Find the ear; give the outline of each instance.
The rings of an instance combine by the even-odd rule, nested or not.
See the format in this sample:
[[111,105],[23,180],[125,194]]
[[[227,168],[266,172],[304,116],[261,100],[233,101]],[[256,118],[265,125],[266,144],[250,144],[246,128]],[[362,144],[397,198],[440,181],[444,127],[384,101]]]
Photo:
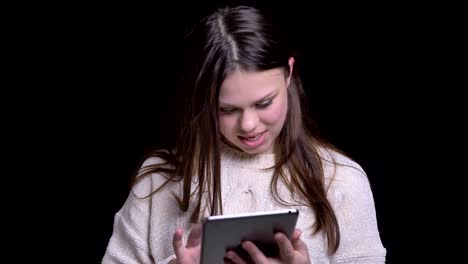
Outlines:
[[289,76],[287,78],[286,82],[286,86],[289,87],[290,81],[292,76],[293,68],[295,60],[294,57],[290,57],[288,61],[289,67]]

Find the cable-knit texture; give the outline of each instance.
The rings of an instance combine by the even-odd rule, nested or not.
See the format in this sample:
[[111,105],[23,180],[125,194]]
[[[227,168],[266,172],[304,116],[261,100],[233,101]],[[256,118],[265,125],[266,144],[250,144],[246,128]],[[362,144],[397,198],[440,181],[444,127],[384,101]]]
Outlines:
[[[374,202],[367,176],[359,165],[348,158],[335,152],[323,150],[321,155],[327,160],[333,158],[342,165],[335,167],[332,163],[324,162],[326,184],[330,185],[328,196],[338,219],[341,235],[340,246],[334,255],[328,257],[325,237],[322,231],[312,236],[311,227],[315,220],[315,214],[309,207],[300,205],[286,206],[275,201],[270,190],[270,184],[274,169],[267,169],[275,164],[275,154],[249,155],[223,145],[221,153],[222,197],[224,214],[240,213],[281,209],[293,207],[300,211],[297,227],[303,231],[301,238],[307,245],[313,264],[340,263],[355,264],[385,263],[386,251],[381,242],[377,226]],[[172,246],[172,237],[177,227],[184,227],[184,241],[190,231],[190,212],[184,213],[180,211],[170,191],[181,194],[181,183],[170,183],[150,198],[142,199],[135,196],[144,196],[163,182],[164,178],[158,175],[152,175],[135,185],[126,202],[115,216],[113,233],[104,256],[102,263],[167,263],[175,258]],[[294,202],[286,187],[279,182],[279,194],[287,201]],[[144,165],[160,162],[154,158],[146,161]]]

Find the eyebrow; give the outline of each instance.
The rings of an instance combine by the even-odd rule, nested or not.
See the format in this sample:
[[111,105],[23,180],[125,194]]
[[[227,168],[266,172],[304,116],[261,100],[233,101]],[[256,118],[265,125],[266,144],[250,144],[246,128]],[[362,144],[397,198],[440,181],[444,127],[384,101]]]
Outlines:
[[[279,89],[278,89],[269,93],[260,99],[255,101],[254,104],[258,104],[269,99],[273,99],[279,92]],[[235,108],[237,106],[230,105],[232,104],[224,103],[220,101],[219,104],[220,106],[225,107],[231,107]]]

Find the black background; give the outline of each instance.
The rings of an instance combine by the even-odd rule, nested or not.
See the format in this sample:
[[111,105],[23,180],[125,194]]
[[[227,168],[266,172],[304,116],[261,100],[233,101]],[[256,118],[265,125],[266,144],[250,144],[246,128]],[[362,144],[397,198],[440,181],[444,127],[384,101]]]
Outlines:
[[[164,142],[171,119],[170,105],[173,98],[178,49],[189,26],[213,6],[223,6],[222,1],[178,1],[159,3],[155,1],[63,1],[50,18],[53,35],[49,47],[48,65],[49,87],[48,107],[49,171],[57,178],[58,190],[55,206],[55,227],[59,235],[56,259],[67,257],[62,263],[99,263],[110,238],[114,214],[119,210],[128,194],[130,178],[144,155]],[[413,41],[418,33],[408,15],[410,11],[402,5],[355,1],[283,1],[268,2],[268,6],[282,18],[293,34],[301,56],[298,61],[309,100],[311,113],[317,122],[323,135],[361,164],[368,174],[373,189],[381,238],[387,250],[387,263],[427,263],[432,247],[428,234],[421,233],[421,224],[416,217],[429,206],[419,203],[422,193],[417,158],[423,151],[417,140],[425,114],[420,109],[421,104],[414,96],[420,92],[410,77],[417,72],[413,66],[418,58]],[[244,3],[249,1],[225,1],[225,3]]]

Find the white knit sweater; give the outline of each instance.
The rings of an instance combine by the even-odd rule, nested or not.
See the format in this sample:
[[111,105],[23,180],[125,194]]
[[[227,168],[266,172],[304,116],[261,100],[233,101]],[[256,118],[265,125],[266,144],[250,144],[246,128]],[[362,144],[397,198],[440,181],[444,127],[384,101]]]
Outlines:
[[[326,243],[323,232],[311,235],[311,226],[315,220],[315,213],[308,206],[290,206],[300,210],[297,226],[303,231],[301,238],[306,244],[313,264],[338,263],[384,263],[386,251],[381,242],[377,226],[374,202],[367,176],[359,165],[343,155],[329,151],[323,151],[323,158],[329,160],[333,157],[340,164],[336,167],[331,163],[324,161],[324,167],[327,185],[331,183],[328,193],[328,197],[335,211],[339,224],[341,239],[337,252],[331,256],[327,256]],[[133,189],[122,208],[115,216],[113,233],[102,261],[103,264],[118,263],[132,264],[137,263],[167,263],[175,257],[172,246],[172,237],[177,227],[184,227],[184,241],[190,231],[190,213],[183,213],[179,209],[170,191],[180,194],[182,183],[170,183],[150,198],[142,199],[135,196],[143,197],[156,188],[164,181],[163,177],[155,174],[139,182]],[[222,196],[224,214],[238,213],[282,209],[288,207],[275,202],[270,191],[270,183],[273,170],[260,170],[272,166],[275,161],[274,153],[251,156],[246,155],[223,145],[221,160]],[[285,186],[279,182],[279,194],[288,201],[293,201]],[[145,161],[144,165],[158,163],[156,158]]]

